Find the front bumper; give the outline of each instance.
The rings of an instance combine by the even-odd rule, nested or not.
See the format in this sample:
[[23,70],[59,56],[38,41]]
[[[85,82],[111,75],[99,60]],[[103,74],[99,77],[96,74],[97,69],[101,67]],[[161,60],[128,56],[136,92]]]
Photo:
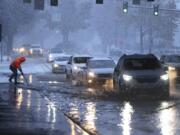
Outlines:
[[52,67],[52,72],[55,73],[65,73],[66,71],[66,67],[64,66],[60,66],[56,67]]
[[97,77],[88,77],[87,80],[88,83],[100,83],[98,84],[102,83],[105,83],[107,81],[112,80],[112,76],[106,77],[99,77],[95,76]]
[[154,93],[165,92],[169,91],[169,81],[170,80],[166,81],[159,80],[159,81],[152,83],[140,83],[136,81],[124,82],[122,83],[120,87],[121,87],[126,91],[133,92],[150,93]]

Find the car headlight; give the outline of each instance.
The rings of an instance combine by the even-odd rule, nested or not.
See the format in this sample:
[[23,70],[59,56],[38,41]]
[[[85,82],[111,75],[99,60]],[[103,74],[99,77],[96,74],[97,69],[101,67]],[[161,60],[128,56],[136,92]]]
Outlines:
[[75,70],[76,70],[80,69],[76,66],[73,66],[74,71]]
[[95,73],[93,72],[89,72],[88,75],[90,77],[95,77]]
[[169,78],[168,74],[164,74],[163,76],[162,74],[160,78],[165,81],[169,79]]
[[124,74],[123,77],[123,78],[125,81],[129,81],[133,79],[133,77],[129,75]]
[[25,50],[25,48],[20,48],[19,51],[21,53],[23,53]]
[[31,48],[30,50],[30,54],[33,54],[33,50]]
[[54,57],[50,54],[49,57],[50,58]]
[[56,68],[60,66],[58,64],[54,64],[53,67]]
[[170,71],[175,70],[175,67],[170,66],[169,65],[168,70],[172,70]]

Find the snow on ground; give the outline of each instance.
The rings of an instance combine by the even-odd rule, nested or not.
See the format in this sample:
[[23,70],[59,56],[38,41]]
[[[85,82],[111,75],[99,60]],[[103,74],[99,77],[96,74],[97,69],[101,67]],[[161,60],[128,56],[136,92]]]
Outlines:
[[[23,64],[22,65],[22,69],[25,75],[26,74],[33,74],[42,73],[46,73],[51,71],[51,65],[46,63],[42,63],[43,60],[41,59],[37,60],[37,59],[28,58],[26,62]],[[9,61],[2,61],[4,62],[0,62],[0,83],[4,83],[8,82],[8,78],[11,73],[10,69],[9,71],[9,66],[11,62]]]

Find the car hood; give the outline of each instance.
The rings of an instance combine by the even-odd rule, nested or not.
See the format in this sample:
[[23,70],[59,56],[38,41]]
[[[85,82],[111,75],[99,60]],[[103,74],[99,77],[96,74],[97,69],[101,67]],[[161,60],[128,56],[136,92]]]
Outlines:
[[95,68],[93,69],[89,69],[89,71],[94,72],[96,74],[109,74],[109,73],[113,74],[114,68]]
[[62,56],[62,54],[58,53],[54,54],[50,54],[49,57],[55,57]]
[[86,67],[86,64],[76,64],[73,66],[76,66],[80,68]]
[[158,77],[164,74],[166,74],[165,71],[161,70],[145,70],[137,71],[139,70],[136,70],[132,71],[126,71],[123,73],[134,77],[143,77],[141,76],[146,77]]
[[180,67],[180,63],[166,63],[167,66],[178,67]]
[[55,61],[54,64],[63,65],[67,65],[67,62],[69,61]]

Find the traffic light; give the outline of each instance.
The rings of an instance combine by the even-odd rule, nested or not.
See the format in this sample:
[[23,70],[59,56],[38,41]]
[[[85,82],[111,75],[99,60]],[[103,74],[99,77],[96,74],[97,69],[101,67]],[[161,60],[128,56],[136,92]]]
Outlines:
[[128,12],[128,3],[129,2],[125,1],[123,3],[123,12],[126,13]]
[[96,4],[103,4],[103,0],[96,0]]
[[58,6],[58,0],[51,0],[50,2],[51,6]]
[[133,4],[136,5],[140,5],[140,0],[133,0]]
[[159,5],[155,5],[153,6],[154,10],[154,15],[157,16],[159,15]]

